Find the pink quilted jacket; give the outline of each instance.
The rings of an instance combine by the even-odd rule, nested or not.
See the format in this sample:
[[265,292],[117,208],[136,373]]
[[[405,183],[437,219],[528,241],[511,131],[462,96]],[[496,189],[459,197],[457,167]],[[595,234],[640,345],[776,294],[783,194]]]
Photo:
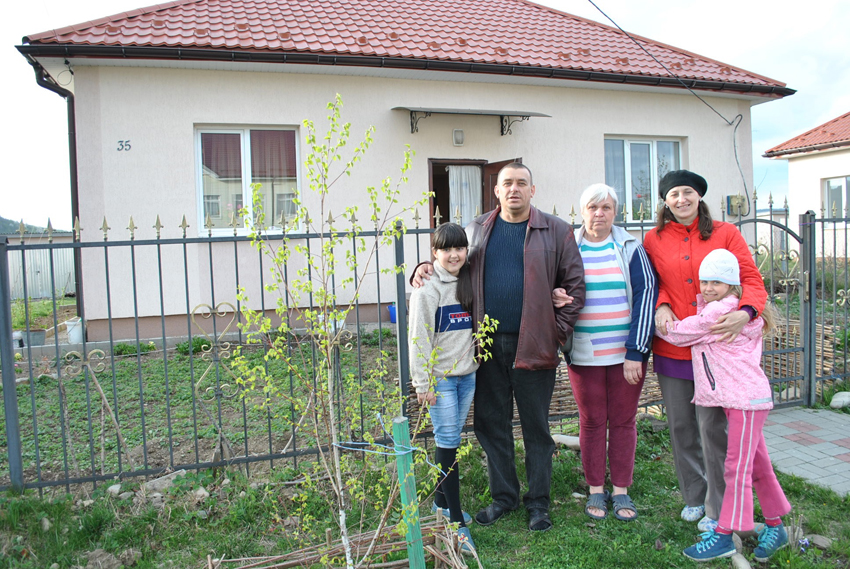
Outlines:
[[656,328],[656,334],[675,346],[691,346],[695,383],[695,394],[693,403],[700,406],[750,410],[772,409],[772,391],[767,377],[760,366],[762,355],[762,330],[764,323],[761,317],[751,320],[733,342],[718,341],[720,336],[711,333],[709,329],[720,316],[738,309],[739,299],[732,295],[707,304],[699,294],[697,300],[697,314],[668,325],[668,335],[662,335]]

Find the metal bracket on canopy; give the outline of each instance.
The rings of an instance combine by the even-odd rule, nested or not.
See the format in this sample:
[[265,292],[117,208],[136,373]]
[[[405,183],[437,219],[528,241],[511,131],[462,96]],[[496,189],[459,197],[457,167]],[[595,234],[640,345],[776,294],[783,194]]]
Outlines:
[[[423,118],[427,118],[431,116],[431,112],[420,112],[410,110],[411,134],[418,132],[418,122]],[[419,114],[419,116],[416,115]]]
[[500,115],[501,123],[501,136],[503,136],[512,134],[511,126],[515,123],[524,121],[529,120],[530,116],[519,116],[515,117],[506,115]]

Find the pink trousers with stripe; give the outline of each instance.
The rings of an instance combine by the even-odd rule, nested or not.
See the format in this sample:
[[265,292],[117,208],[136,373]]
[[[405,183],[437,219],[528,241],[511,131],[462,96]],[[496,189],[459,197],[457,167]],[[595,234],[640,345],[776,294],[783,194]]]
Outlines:
[[758,497],[764,518],[778,518],[790,512],[791,506],[778,482],[770,460],[763,434],[763,426],[769,414],[768,410],[755,411],[751,410],[724,409],[728,422],[728,441],[724,476],[726,485],[719,522],[721,528],[736,531],[749,531],[754,528],[753,509],[753,489]]

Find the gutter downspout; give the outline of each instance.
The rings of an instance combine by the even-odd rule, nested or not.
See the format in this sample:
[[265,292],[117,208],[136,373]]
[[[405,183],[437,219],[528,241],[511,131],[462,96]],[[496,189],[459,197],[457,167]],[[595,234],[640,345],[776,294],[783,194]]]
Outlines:
[[[72,219],[72,229],[79,218],[78,173],[77,164],[77,157],[75,107],[75,98],[72,92],[58,85],[48,78],[45,70],[32,56],[27,56],[28,61],[35,71],[36,82],[39,86],[57,94],[66,100],[68,128],[69,158]],[[83,306],[83,283],[81,253],[81,248],[74,248],[74,271],[76,298],[76,309],[79,316],[84,317]]]

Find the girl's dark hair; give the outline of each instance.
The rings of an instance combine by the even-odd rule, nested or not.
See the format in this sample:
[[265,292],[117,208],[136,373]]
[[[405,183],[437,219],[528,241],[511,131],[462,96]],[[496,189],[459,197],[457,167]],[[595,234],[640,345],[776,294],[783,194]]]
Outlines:
[[[465,247],[468,247],[468,241],[465,230],[459,225],[454,223],[444,223],[437,227],[432,236],[432,246],[435,250]],[[460,270],[457,279],[456,295],[458,300],[463,308],[472,314],[473,296],[473,290],[468,255],[467,260]]]
[[[710,213],[709,208],[705,201],[701,200],[698,206],[698,228],[701,240],[707,240],[711,237],[713,230],[713,220]],[[664,203],[660,204],[656,218],[656,226],[657,232],[659,235],[669,221],[675,222],[676,218],[668,207]]]

